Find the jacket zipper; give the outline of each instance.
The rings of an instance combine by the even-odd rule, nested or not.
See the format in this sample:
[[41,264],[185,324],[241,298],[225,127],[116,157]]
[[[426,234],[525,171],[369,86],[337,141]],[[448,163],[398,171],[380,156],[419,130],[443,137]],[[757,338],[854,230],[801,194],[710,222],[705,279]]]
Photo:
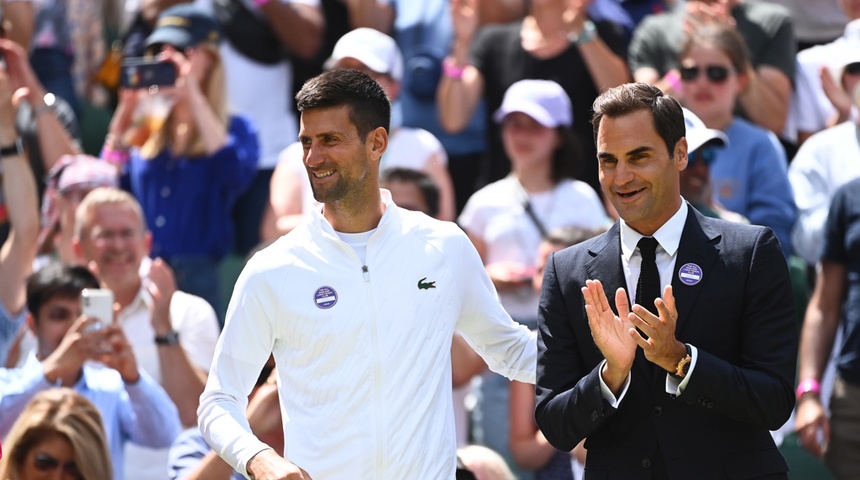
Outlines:
[[[381,401],[381,387],[380,348],[378,336],[377,321],[375,317],[371,319],[372,327],[372,333],[373,349],[375,357],[374,376],[375,397],[376,413],[375,411],[377,435],[376,448],[376,477],[380,479],[383,472],[383,464],[382,443],[384,439],[383,433],[382,416],[383,407]],[[373,315],[376,312],[371,289],[369,269],[367,265],[363,265],[361,269],[363,277],[365,281],[370,310]]]

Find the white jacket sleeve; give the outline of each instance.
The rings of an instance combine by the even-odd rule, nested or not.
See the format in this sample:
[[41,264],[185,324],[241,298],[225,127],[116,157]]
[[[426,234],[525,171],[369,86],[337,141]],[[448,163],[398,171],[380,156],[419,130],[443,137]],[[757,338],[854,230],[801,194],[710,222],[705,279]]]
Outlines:
[[449,244],[450,248],[459,252],[449,251],[460,294],[461,312],[456,328],[473,348],[484,360],[491,370],[513,380],[534,384],[536,376],[537,346],[535,332],[530,332],[526,326],[516,323],[507,313],[499,302],[497,293],[482,263],[479,255],[464,233]]
[[271,321],[276,315],[274,303],[265,300],[276,298],[269,295],[274,286],[265,284],[264,274],[254,271],[249,263],[238,279],[228,308],[225,326],[216,346],[214,359],[205,390],[201,397],[198,412],[198,422],[201,433],[212,448],[228,463],[240,473],[247,477],[247,463],[253,456],[270,447],[252,435],[245,413],[249,395],[272,349],[274,341],[274,332]]

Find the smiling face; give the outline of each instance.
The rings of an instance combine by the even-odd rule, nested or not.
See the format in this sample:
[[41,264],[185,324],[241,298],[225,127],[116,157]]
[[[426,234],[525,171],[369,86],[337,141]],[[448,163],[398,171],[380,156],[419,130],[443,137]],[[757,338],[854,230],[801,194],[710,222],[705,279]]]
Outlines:
[[105,203],[94,207],[82,228],[78,240],[78,249],[85,261],[96,263],[99,279],[109,288],[115,291],[136,290],[141,283],[139,271],[142,259],[150,252],[151,236],[143,227],[143,221],[131,206],[123,203]]
[[673,152],[669,152],[663,139],[656,130],[651,112],[647,110],[640,110],[618,117],[604,117],[599,126],[597,141],[600,183],[607,197],[623,219],[635,230],[644,235],[651,235],[678,211],[681,202],[679,182],[679,174],[687,165],[687,142],[683,138],[677,142]]
[[[318,201],[326,204],[361,205],[363,200],[371,198],[378,189],[378,173],[380,153],[376,156],[371,142],[361,138],[355,126],[350,119],[348,106],[313,109],[302,112],[300,126],[299,139],[303,146],[303,157],[310,181],[314,197]],[[376,133],[370,132],[368,139]]]

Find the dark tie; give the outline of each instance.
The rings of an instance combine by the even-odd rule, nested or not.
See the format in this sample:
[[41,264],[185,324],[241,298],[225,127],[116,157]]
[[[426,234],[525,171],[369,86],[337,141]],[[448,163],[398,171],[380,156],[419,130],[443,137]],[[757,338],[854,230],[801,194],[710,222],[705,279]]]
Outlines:
[[636,303],[644,307],[656,315],[659,315],[653,301],[661,296],[661,286],[658,268],[656,262],[656,248],[658,244],[657,240],[652,237],[642,237],[638,243],[638,248],[642,257],[640,273],[637,285],[635,304]]

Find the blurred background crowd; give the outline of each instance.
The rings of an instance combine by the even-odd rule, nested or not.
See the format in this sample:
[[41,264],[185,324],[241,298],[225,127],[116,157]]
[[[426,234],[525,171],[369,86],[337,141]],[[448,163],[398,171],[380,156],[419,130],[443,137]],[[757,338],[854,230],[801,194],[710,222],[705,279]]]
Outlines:
[[[0,27],[0,307],[0,479],[28,479],[46,471],[84,479],[227,479],[236,474],[209,450],[196,428],[196,411],[235,277],[250,254],[291,230],[316,204],[305,172],[293,96],[305,81],[326,69],[349,68],[363,71],[382,84],[393,105],[389,147],[381,160],[382,181],[398,205],[461,225],[477,249],[509,315],[534,329],[543,267],[550,253],[601,233],[618,217],[600,192],[591,112],[593,100],[605,89],[631,81],[655,84],[689,109],[688,129],[719,131],[694,148],[682,180],[682,196],[706,215],[771,227],[779,239],[792,273],[801,339],[797,416],[775,435],[792,469],[791,478],[859,478],[860,435],[860,242],[852,242],[860,224],[853,200],[860,192],[860,0],[194,0],[2,0]],[[452,349],[454,398],[462,467],[477,479],[579,479],[587,450],[556,452],[533,424],[534,388],[493,375],[462,339],[454,338]],[[282,442],[280,413],[268,366],[261,374],[247,414],[255,433],[275,446]],[[97,328],[80,312],[82,288],[109,288],[118,306],[114,322]],[[852,451],[827,451],[827,435],[839,431],[855,440]],[[168,70],[143,69],[165,63]]]

